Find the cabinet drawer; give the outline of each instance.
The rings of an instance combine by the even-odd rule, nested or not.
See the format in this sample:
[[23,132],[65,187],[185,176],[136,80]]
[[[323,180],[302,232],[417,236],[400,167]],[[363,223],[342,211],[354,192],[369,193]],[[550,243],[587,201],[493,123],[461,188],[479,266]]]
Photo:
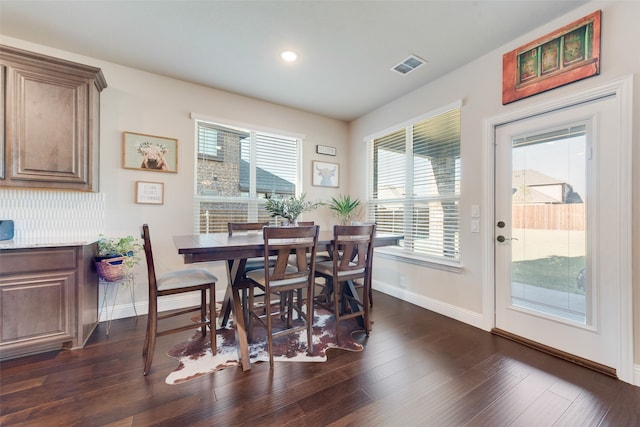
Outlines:
[[72,270],[76,268],[77,262],[77,247],[61,247],[59,248],[33,249],[20,250],[22,249],[0,251],[0,276],[12,274],[30,273],[42,271]]

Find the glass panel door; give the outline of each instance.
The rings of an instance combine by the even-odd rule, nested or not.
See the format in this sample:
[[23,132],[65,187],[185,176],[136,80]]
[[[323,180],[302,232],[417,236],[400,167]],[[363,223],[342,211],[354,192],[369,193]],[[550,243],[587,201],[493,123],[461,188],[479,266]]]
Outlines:
[[495,328],[511,334],[609,367],[618,368],[620,363],[620,300],[622,261],[628,255],[620,252],[623,227],[615,220],[621,217],[622,198],[620,180],[620,135],[614,97],[608,97],[532,116],[496,127],[495,164]]
[[588,275],[586,259],[586,205],[587,194],[586,175],[586,125],[580,125],[547,132],[512,139],[512,235],[511,298],[514,305],[583,324],[587,322],[586,300],[589,300]]

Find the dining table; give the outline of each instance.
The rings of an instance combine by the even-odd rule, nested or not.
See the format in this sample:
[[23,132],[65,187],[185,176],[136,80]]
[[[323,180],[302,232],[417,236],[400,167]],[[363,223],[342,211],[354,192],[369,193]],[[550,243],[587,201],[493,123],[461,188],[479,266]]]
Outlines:
[[[226,265],[228,280],[219,320],[220,326],[225,326],[231,314],[233,316],[240,361],[243,370],[250,370],[249,350],[245,319],[240,291],[247,286],[247,280],[244,276],[245,265],[248,259],[255,258],[265,259],[263,233],[244,233],[230,235],[226,233],[216,233],[173,236],[174,242],[179,254],[183,256],[184,263],[189,264],[201,262],[224,261]],[[374,247],[398,245],[403,238],[402,234],[385,233],[381,232],[374,235]],[[319,230],[317,252],[330,251],[333,240],[333,230]]]

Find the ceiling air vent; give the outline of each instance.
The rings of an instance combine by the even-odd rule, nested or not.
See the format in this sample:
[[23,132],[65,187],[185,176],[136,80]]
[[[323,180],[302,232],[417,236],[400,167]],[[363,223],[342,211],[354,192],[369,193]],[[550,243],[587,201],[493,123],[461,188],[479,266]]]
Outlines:
[[411,55],[403,61],[391,69],[403,75],[405,75],[419,67],[427,62],[417,56]]

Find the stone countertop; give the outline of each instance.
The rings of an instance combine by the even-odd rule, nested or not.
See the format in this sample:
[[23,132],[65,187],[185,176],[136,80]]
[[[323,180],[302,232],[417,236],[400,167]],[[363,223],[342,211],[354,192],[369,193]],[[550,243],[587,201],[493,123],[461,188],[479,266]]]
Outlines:
[[11,249],[25,249],[49,247],[80,246],[88,245],[97,242],[99,237],[75,236],[70,236],[66,237],[33,238],[16,238],[9,240],[0,241],[0,250]]

